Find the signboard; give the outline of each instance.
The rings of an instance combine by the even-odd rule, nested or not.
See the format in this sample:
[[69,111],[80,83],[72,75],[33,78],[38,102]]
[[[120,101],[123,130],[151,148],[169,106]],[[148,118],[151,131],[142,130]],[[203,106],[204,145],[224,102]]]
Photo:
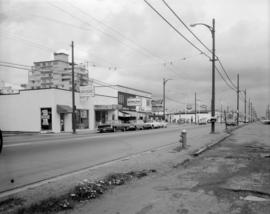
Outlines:
[[187,110],[191,110],[192,109],[192,105],[191,104],[187,104],[186,107]]
[[84,86],[80,86],[80,98],[86,98],[93,97],[95,94],[95,89],[93,84],[89,84],[91,85]]
[[128,98],[127,101],[127,106],[141,106],[142,104],[142,102],[140,98]]
[[51,108],[41,108],[41,130],[51,130],[52,128],[52,119]]
[[204,105],[200,105],[200,108],[207,109],[207,106],[203,104]]

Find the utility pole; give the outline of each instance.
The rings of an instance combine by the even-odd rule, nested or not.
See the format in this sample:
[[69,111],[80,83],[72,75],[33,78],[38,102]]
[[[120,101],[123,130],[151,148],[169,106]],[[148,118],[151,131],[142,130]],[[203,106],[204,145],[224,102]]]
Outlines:
[[266,119],[269,120],[270,120],[270,112],[269,103],[267,109],[268,114]]
[[212,39],[212,59],[209,60],[212,61],[212,89],[211,106],[211,133],[214,133],[215,131],[215,60],[216,62],[215,53],[215,19],[212,19],[212,26],[210,26],[206,24],[202,23],[198,23],[192,24],[189,26],[194,27],[198,25],[202,25],[206,27],[211,31]]
[[197,124],[197,110],[196,105],[197,107],[196,98],[196,91],[195,93],[195,124]]
[[163,119],[165,122],[165,85],[166,83],[165,78],[163,78]]
[[251,122],[253,122],[253,112],[252,101],[251,103],[251,110],[250,108],[251,112]]
[[222,102],[221,105],[221,109],[220,114],[221,118],[220,123],[222,123],[223,117],[223,113]]
[[246,124],[246,89],[244,91],[245,96],[245,100],[244,113],[245,117],[243,118],[245,118],[244,122],[245,121]]
[[237,127],[239,124],[239,74],[237,74]]
[[249,99],[248,111],[249,123],[251,121],[250,110],[251,105],[250,104],[250,97]]
[[72,126],[73,134],[77,133],[76,132],[75,117],[75,112],[76,108],[75,103],[75,91],[74,76],[74,45],[73,40],[71,44],[72,50]]
[[212,119],[211,124],[211,133],[214,133],[215,131],[215,123],[214,119],[215,115],[215,19],[212,19],[212,27],[211,31],[212,37],[212,95],[211,112]]
[[166,108],[165,103],[165,98],[166,100],[165,91],[165,86],[167,82],[168,81],[172,79],[167,79],[163,78],[163,118],[165,122],[165,113],[166,115],[165,110],[165,106]]

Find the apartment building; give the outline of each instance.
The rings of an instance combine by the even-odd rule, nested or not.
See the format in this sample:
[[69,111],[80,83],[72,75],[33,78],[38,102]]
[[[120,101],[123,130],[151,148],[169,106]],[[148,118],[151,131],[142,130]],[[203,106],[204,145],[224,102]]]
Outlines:
[[[54,53],[54,59],[49,61],[34,62],[34,65],[29,73],[28,78],[28,82],[27,89],[35,89],[50,88],[55,87],[57,88],[70,90],[72,87],[72,68],[71,63],[68,62],[68,54],[62,53]],[[83,65],[74,64],[74,74],[75,90],[79,92],[79,86],[83,86],[87,85],[89,80],[87,68]]]

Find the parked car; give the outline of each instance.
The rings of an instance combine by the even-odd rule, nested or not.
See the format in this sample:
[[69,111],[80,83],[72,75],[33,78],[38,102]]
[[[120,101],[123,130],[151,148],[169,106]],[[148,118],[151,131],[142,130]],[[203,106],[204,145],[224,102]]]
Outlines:
[[1,129],[0,130],[0,154],[2,152],[3,144],[3,137]]
[[233,119],[227,119],[226,122],[226,126],[236,126],[237,124],[237,122]]
[[154,121],[149,121],[145,123],[150,126],[152,129],[156,128],[160,128],[161,126],[160,122],[153,120]]
[[269,125],[270,124],[270,120],[268,119],[264,120],[262,120],[262,123],[265,124]]
[[122,123],[118,121],[114,121],[114,122],[98,125],[98,130],[100,133],[105,132],[106,132],[110,131],[115,132],[119,130],[124,131],[128,130],[130,126],[129,125],[128,123]]
[[205,118],[200,118],[198,123],[199,125],[203,125],[207,124],[207,119]]
[[132,120],[134,121],[130,121],[129,126],[129,128],[127,129],[132,130],[142,130],[148,128],[152,128],[148,126],[141,120]]
[[160,127],[165,128],[167,128],[168,123],[165,121],[160,121],[159,124],[160,122]]

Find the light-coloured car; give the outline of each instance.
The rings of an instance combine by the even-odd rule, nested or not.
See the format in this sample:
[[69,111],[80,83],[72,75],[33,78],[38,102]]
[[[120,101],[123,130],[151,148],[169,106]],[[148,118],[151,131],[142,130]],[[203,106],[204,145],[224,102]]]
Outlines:
[[146,122],[147,125],[151,125],[149,126],[153,129],[156,128],[160,128],[161,126],[160,122],[154,120]]
[[203,125],[207,124],[207,118],[200,118],[198,123],[199,125]]
[[159,124],[160,122],[160,127],[165,128],[167,128],[168,123],[165,121],[160,121]]

